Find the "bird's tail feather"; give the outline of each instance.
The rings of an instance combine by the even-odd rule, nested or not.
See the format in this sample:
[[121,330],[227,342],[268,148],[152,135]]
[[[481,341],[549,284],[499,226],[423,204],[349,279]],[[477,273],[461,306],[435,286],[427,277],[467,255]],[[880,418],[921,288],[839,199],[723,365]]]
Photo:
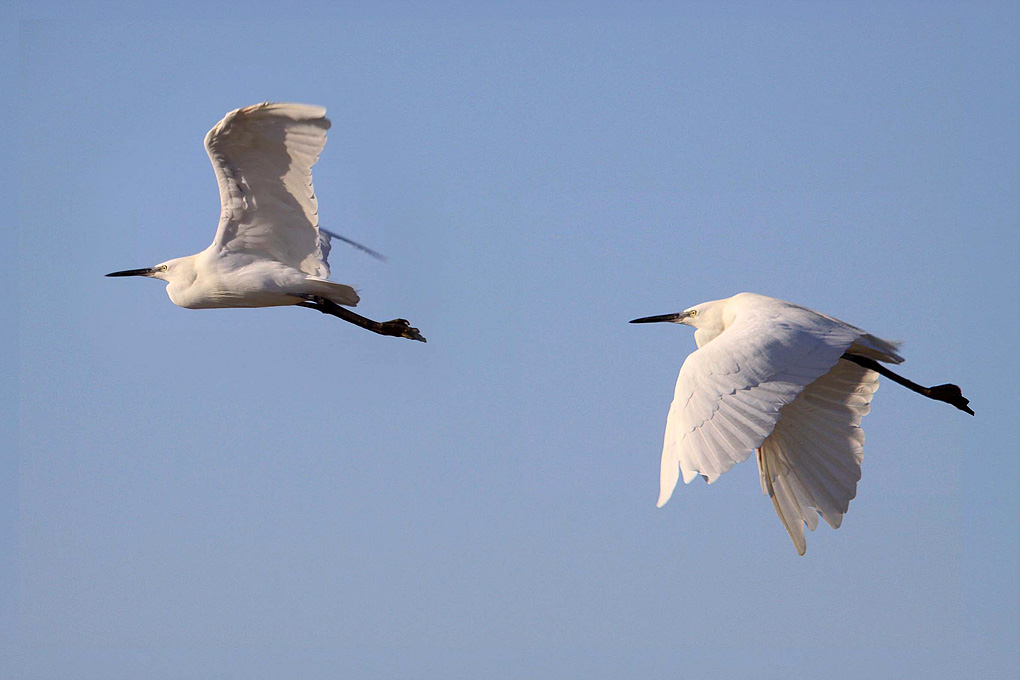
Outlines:
[[337,304],[352,307],[356,306],[360,300],[358,293],[351,286],[317,278],[309,278],[307,281],[310,292],[325,298]]
[[849,351],[879,361],[898,364],[903,362],[903,357],[898,353],[901,342],[889,341],[864,332],[852,345]]

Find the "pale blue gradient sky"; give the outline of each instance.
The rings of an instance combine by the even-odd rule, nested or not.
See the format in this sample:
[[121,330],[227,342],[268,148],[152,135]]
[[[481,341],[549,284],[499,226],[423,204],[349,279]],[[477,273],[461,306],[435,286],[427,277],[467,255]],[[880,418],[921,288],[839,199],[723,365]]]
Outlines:
[[[0,396],[7,418],[0,563],[6,580],[0,662],[21,678],[613,678],[636,677],[1015,678],[1018,673],[1018,435],[1020,187],[1018,12],[1014,3],[728,3],[532,4],[495,8],[473,3],[306,3],[288,13],[257,3],[199,6],[42,2],[10,15],[3,56],[15,65],[18,118],[1,133],[20,163],[3,190],[19,217],[5,236],[3,284],[16,295],[0,328],[15,360]],[[654,508],[662,432],[677,370],[695,342],[688,328],[628,326],[630,318],[673,311],[745,290],[791,299],[904,343],[904,373],[923,383],[959,382],[979,415],[973,418],[884,382],[867,419],[864,477],[841,530],[809,533],[807,556],[798,557],[747,462],[711,485],[682,486],[663,510]],[[102,274],[200,251],[214,235],[219,200],[201,137],[227,110],[267,99],[325,104],[334,125],[315,175],[322,224],[387,253],[385,265],[341,246],[334,250],[334,278],[360,288],[364,315],[407,317],[430,339],[427,345],[383,338],[303,309],[188,311],[172,306],[158,282],[103,279]]]

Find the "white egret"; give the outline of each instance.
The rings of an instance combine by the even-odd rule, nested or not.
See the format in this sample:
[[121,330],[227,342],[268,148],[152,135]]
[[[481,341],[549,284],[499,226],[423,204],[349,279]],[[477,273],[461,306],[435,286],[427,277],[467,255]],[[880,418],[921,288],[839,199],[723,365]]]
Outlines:
[[697,349],[688,356],[681,367],[667,420],[661,462],[659,508],[669,500],[681,475],[687,484],[699,474],[710,484],[733,465],[756,453],[763,493],[768,496],[800,555],[806,551],[804,524],[814,531],[820,514],[830,526],[838,529],[860,478],[864,436],[859,423],[867,413],[881,374],[925,396],[951,404],[973,415],[959,388],[950,384],[924,388],[894,373],[877,362],[902,363],[897,343],[886,341],[842,321],[779,299],[743,292],[727,299],[702,303],[678,313],[635,319],[631,323],[670,322],[694,326]]
[[312,185],[311,169],[323,149],[330,124],[323,107],[300,104],[267,102],[231,111],[206,134],[205,145],[216,175],[221,199],[221,215],[213,243],[200,253],[167,261],[153,267],[115,272],[106,276],[144,276],[167,281],[167,293],[174,304],[190,309],[297,305],[317,309],[379,334],[426,341],[404,318],[379,323],[343,308],[356,306],[360,298],[351,286],[328,281],[330,271],[327,260],[332,236],[366,250],[361,246],[319,227],[317,201]]

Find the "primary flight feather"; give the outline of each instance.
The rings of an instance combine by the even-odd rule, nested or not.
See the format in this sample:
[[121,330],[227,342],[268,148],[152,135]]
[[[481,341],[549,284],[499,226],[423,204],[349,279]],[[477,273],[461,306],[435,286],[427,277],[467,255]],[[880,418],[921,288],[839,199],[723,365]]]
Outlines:
[[700,474],[709,483],[755,452],[762,485],[800,555],[806,551],[804,524],[814,530],[819,515],[831,526],[838,529],[861,475],[864,436],[859,423],[867,413],[881,373],[931,398],[948,402],[973,415],[956,385],[923,388],[883,368],[878,362],[902,363],[897,346],[849,324],[792,303],[752,293],[742,293],[726,299],[703,303],[679,313],[636,319],[631,323],[670,322],[694,326],[697,350],[688,356],[681,368],[666,425],[660,473],[659,507],[669,500],[681,475],[687,484]]

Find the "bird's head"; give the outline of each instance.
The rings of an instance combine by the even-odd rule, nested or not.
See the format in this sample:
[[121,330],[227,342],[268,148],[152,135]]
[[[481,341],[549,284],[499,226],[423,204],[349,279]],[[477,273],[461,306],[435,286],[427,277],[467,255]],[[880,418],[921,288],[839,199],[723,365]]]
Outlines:
[[725,300],[718,300],[698,304],[681,312],[640,318],[632,320],[631,323],[646,323],[667,322],[687,325],[696,328],[695,338],[699,347],[715,337],[724,330],[723,311]]

